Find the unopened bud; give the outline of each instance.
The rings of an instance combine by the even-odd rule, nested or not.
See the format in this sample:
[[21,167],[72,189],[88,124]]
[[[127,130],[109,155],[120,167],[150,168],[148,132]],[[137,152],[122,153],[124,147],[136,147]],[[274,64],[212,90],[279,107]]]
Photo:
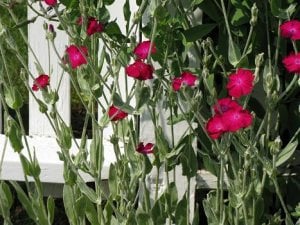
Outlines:
[[255,26],[256,22],[257,24],[258,13],[258,9],[256,5],[256,3],[254,3],[251,9],[251,17],[250,24],[251,26]]
[[21,68],[20,73],[20,79],[21,77],[22,81],[27,82],[28,80],[27,76],[26,75],[26,70],[23,68]]
[[46,113],[48,109],[47,105],[40,100],[38,99],[37,101],[39,105],[39,111],[42,113]]
[[56,36],[56,31],[55,33],[54,26],[51,24],[49,24],[48,28],[47,26],[46,37],[47,39],[52,41],[54,40]]
[[49,24],[48,28],[49,32],[50,32],[54,33],[55,31],[54,30],[54,26],[51,24]]
[[270,153],[273,155],[277,155],[279,152],[281,148],[282,144],[282,142],[280,136],[278,136],[275,140],[269,143]]
[[264,58],[264,53],[259,53],[261,54],[256,55],[255,60],[255,65],[256,67],[260,67],[262,64],[264,60],[263,56]]
[[137,12],[136,14],[135,12],[133,19],[133,23],[136,24],[140,21],[141,17],[141,13]]
[[6,29],[0,21],[0,37],[4,35],[5,35],[6,31]]

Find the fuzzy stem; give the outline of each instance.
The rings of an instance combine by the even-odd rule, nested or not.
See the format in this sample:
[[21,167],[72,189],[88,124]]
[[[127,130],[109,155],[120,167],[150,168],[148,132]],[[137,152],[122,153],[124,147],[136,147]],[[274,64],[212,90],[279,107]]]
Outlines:
[[224,185],[224,157],[223,153],[221,153],[220,158],[220,173],[218,181],[219,185],[218,184],[219,194],[219,203],[218,201],[219,207],[219,222],[223,221],[224,211],[224,195],[223,191]]
[[286,220],[287,220],[289,224],[287,225],[292,225],[294,224],[289,213],[283,198],[281,193],[279,185],[276,177],[274,178],[272,178],[272,180],[274,184],[276,193],[280,201],[282,207],[284,211],[286,216]]

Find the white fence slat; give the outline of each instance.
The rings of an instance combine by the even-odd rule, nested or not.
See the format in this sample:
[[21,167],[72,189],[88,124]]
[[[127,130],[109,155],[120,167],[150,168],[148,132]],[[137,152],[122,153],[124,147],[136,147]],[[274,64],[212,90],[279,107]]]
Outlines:
[[[36,21],[28,25],[28,40],[34,53],[35,53],[42,66],[45,73],[50,76],[50,81],[51,87],[56,89],[61,78],[62,75],[61,85],[58,91],[59,101],[57,104],[57,110],[67,125],[70,125],[70,89],[69,74],[62,74],[62,69],[59,64],[60,60],[53,50],[52,45],[48,50],[48,44],[46,38],[46,33],[42,26],[46,21],[45,19],[38,17]],[[44,114],[40,113],[38,105],[30,94],[29,101],[29,135],[50,136],[54,136],[53,130]],[[57,24],[52,23],[56,32],[55,44],[61,57],[63,56],[68,40],[67,35],[56,28]],[[30,70],[36,77],[39,75],[35,64],[36,60],[31,51],[29,49],[28,56],[28,64]],[[28,8],[28,19],[30,19],[36,14]],[[29,85],[32,86],[33,81],[29,78]],[[37,96],[41,97],[40,92],[36,92]]]
[[[116,21],[120,29],[123,34],[126,34],[126,22],[124,18],[123,11],[123,5],[125,4],[126,0],[117,0],[119,1],[115,1],[112,5],[107,6],[107,8],[110,14],[110,20],[112,21]],[[125,71],[122,67],[118,75],[118,80],[121,93],[119,93],[123,99],[124,102],[125,100],[126,87],[126,83],[127,81],[127,87],[129,91],[134,84],[134,79],[129,77],[126,80],[126,76]],[[108,138],[113,134],[113,130],[111,125],[108,125],[105,130],[104,137]],[[137,11],[138,7],[135,2],[136,1],[131,0],[130,3],[130,10],[132,14],[131,17],[133,17],[133,13]],[[109,65],[105,62],[103,66],[102,74],[105,74]],[[102,110],[98,110],[98,118],[101,119],[103,115]],[[104,92],[106,96],[111,96],[111,92],[110,92],[106,89],[105,88]],[[100,45],[99,50],[103,50],[103,43],[100,42]],[[109,78],[107,82],[107,83],[111,83],[113,82],[113,78]],[[135,104],[135,99],[133,98],[130,103],[131,104]]]
[[[61,150],[60,149],[55,138],[50,137],[30,136],[26,136],[32,153],[33,154],[34,149],[41,169],[40,180],[46,183],[64,183],[63,172],[63,162],[59,160],[57,152]],[[2,171],[0,175],[0,180],[9,180],[24,181],[24,175],[22,167],[20,161],[18,153],[14,152],[9,142],[6,149]],[[114,154],[110,154],[113,150],[108,140],[104,140],[104,151],[105,159],[102,172],[102,179],[108,179],[109,169],[110,164],[116,160]],[[5,141],[5,135],[0,135],[0,140],[1,146],[0,151],[0,155],[2,155],[3,146],[2,145]],[[88,182],[93,180],[88,174],[80,173],[85,181]],[[78,150],[74,142],[70,151],[72,154],[76,154]],[[27,150],[23,149],[22,153],[27,157]],[[90,144],[90,140],[88,140],[87,145],[88,147]],[[29,182],[33,180],[29,178]]]
[[[146,111],[141,118],[141,140],[146,142],[150,142],[154,143],[155,139],[153,131],[154,129],[151,119]],[[170,144],[171,142],[171,126],[167,125],[167,119],[170,114],[168,110],[163,109],[162,102],[156,109],[159,116],[159,124],[162,128],[165,135]],[[181,199],[188,189],[187,178],[182,175],[182,167],[178,165],[175,169],[175,180],[179,199]],[[190,180],[190,210],[190,219],[193,219],[194,215],[195,205],[196,179],[195,177]],[[174,136],[175,144],[180,138],[188,129],[188,124],[184,121],[175,125],[174,126]],[[191,68],[195,68],[199,66],[199,60],[194,49],[192,49],[188,52],[189,60],[189,65]],[[196,9],[190,19],[190,21],[193,26],[198,25],[202,23],[202,12],[200,9]],[[154,171],[150,175],[148,179],[148,185],[150,188],[150,193],[152,190],[152,196],[154,196],[155,188],[155,178],[158,174]],[[160,193],[162,193],[166,187],[166,174],[161,174],[160,185]],[[170,181],[173,181],[172,177],[173,171],[169,172]],[[193,143],[195,149],[196,149],[197,142]],[[148,20],[146,17],[143,22],[147,22]]]
[[[140,135],[141,133],[141,141],[146,143],[148,142],[155,143],[154,127],[150,116],[148,112],[145,112],[141,118]],[[164,109],[162,103],[157,106],[156,110],[159,117],[159,125],[162,129],[166,139],[170,144],[171,142],[172,134],[170,125],[167,125],[167,119],[170,114],[169,110]],[[178,198],[181,199],[186,192],[188,187],[187,181],[186,177],[182,175],[182,170],[181,166],[176,166],[175,171],[175,180],[178,193]],[[189,127],[187,123],[183,121],[174,125],[174,138],[175,144],[179,141],[181,136],[185,134]],[[196,178],[191,178],[190,183],[190,217],[193,218],[194,212],[195,193],[196,187]],[[155,193],[155,185],[157,173],[154,168],[147,180],[148,184],[146,185],[149,187],[152,199],[154,199]],[[163,193],[167,186],[166,173],[163,172],[165,170],[161,170],[162,172],[159,176],[160,176],[159,183],[159,194]],[[169,174],[170,182],[174,181],[173,176],[173,171],[170,171]]]

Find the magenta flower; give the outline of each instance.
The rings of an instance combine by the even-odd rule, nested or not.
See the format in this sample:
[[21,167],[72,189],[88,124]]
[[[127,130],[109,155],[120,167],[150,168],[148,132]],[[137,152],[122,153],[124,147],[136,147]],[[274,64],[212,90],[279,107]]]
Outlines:
[[281,36],[285,38],[289,38],[293,40],[300,40],[300,21],[296,20],[289,20],[291,21],[287,21],[280,25],[280,32]]
[[44,0],[44,2],[48,5],[53,7],[54,6],[57,4],[57,0]]
[[174,91],[179,91],[181,87],[185,85],[191,87],[192,87],[196,86],[198,78],[198,77],[193,74],[189,72],[183,72],[180,77],[177,77],[173,79],[172,83],[172,87]]
[[[99,33],[103,32],[104,28],[104,25],[97,20],[93,17],[89,17],[88,20],[87,24],[87,28],[86,32],[88,36],[90,36],[98,32]],[[79,17],[78,21],[76,22],[80,25],[82,25],[83,20],[82,17]]]
[[[151,41],[144,41],[140,43],[135,47],[135,48],[133,52],[138,58],[139,59],[146,59],[148,56],[149,51],[150,47]],[[155,43],[152,43],[151,52],[151,54],[155,54],[156,52],[156,48]]]
[[43,89],[49,85],[49,83],[50,79],[48,75],[42,74],[40,75],[36,78],[35,78],[32,88],[33,91],[38,91],[39,89]]
[[217,103],[213,106],[214,112],[217,114],[222,114],[230,110],[242,110],[243,108],[235,101],[228,97],[220,99],[219,99]]
[[87,63],[86,57],[88,56],[87,48],[83,46],[78,47],[74,45],[69,45],[71,46],[67,47],[66,52],[68,55],[69,61],[71,65],[72,68],[74,69],[84,64],[88,64]]
[[240,105],[235,101],[227,97],[228,98],[219,99],[217,104],[213,106],[215,114],[212,118],[209,119],[206,125],[206,129],[209,136],[213,139],[218,139],[223,133],[228,132],[235,132],[243,128],[247,128],[252,124],[253,118],[249,111],[243,109],[241,105]]
[[213,139],[217,139],[226,131],[226,127],[225,126],[221,115],[216,115],[209,119],[206,125],[206,129],[208,133],[209,136]]
[[172,87],[174,91],[179,91],[181,87],[182,83],[182,81],[181,77],[175,77],[172,81]]
[[230,96],[237,98],[239,98],[242,96],[250,94],[252,92],[253,88],[254,75],[250,70],[239,68],[236,73],[233,73],[228,76],[229,81],[226,87]]
[[283,62],[284,65],[287,71],[291,73],[300,73],[300,53],[294,54],[296,53],[294,53],[290,54],[291,55],[285,57],[282,62]]
[[242,128],[244,128],[249,127],[252,123],[253,118],[251,114],[251,113],[246,110],[229,110],[222,114],[222,119],[227,131],[231,132],[235,132]]
[[154,70],[152,66],[143,62],[139,60],[137,60],[132,64],[126,67],[125,70],[126,74],[129,76],[139,80],[143,80],[152,79],[153,77],[153,70]]
[[120,109],[116,107],[113,105],[111,106],[110,107],[108,111],[108,114],[111,121],[116,121],[121,120],[128,116],[128,114]]
[[140,142],[136,149],[136,151],[142,154],[149,154],[153,153],[153,149],[154,145],[153,143],[149,143],[145,144],[141,142],[141,144]]

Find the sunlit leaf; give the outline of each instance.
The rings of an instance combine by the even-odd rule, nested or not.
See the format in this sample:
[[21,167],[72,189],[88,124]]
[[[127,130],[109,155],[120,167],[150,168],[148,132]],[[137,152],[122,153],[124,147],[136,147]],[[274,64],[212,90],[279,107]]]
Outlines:
[[297,140],[293,142],[288,144],[279,154],[277,158],[276,165],[276,166],[280,166],[281,165],[288,160],[292,156],[296,149],[298,145],[298,141]]
[[200,24],[202,25],[198,25],[189,29],[185,30],[182,32],[187,42],[193,42],[203,38],[203,37],[207,35],[215,28],[217,24]]

